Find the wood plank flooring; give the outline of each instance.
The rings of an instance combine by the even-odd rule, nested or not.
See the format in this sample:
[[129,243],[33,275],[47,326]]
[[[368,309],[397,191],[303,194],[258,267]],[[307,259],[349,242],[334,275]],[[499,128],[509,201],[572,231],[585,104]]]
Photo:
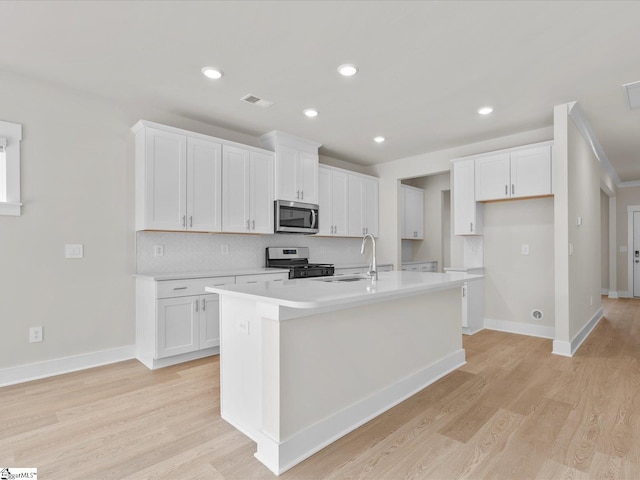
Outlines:
[[[573,359],[551,355],[551,341],[486,330],[464,340],[468,364],[353,432],[282,475],[285,480],[508,479],[640,479],[640,301],[628,299],[603,300],[605,316]],[[237,480],[277,478],[254,458],[255,445],[219,417],[219,357],[213,357],[151,372],[135,360],[0,389],[0,467],[37,467],[40,478],[137,480],[142,479]]]

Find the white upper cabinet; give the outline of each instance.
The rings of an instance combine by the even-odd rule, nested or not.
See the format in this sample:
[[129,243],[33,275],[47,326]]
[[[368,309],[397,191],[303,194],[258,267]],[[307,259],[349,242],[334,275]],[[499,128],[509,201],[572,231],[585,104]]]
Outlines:
[[136,230],[186,230],[187,202],[187,161],[187,136],[150,128],[141,128],[136,131]]
[[510,153],[498,154],[476,159],[475,162],[475,200],[478,201],[510,198]]
[[348,235],[359,237],[369,233],[378,237],[378,179],[364,175],[358,174],[348,174]]
[[454,231],[455,235],[482,235],[482,204],[476,203],[475,196],[475,159],[471,159],[456,161],[453,165],[453,199],[454,221]]
[[511,159],[510,163],[512,187],[511,194],[512,198],[528,197],[546,195],[552,194],[551,171],[551,145],[545,145],[538,147],[511,152]]
[[264,234],[273,233],[273,156],[267,153],[259,153],[237,147],[224,145],[223,149],[222,158],[223,185],[222,190],[222,231],[226,232],[247,233],[260,233]]
[[220,214],[221,188],[221,145],[215,142],[190,138],[184,135],[152,128],[142,128],[136,135],[136,165],[137,187],[136,196],[137,202],[136,222],[138,230],[146,229],[151,230],[206,231],[215,232],[221,230]]
[[414,187],[406,185],[402,185],[402,239],[424,239],[424,190]]
[[318,235],[335,236],[347,236],[348,232],[348,223],[347,219],[348,203],[348,184],[347,173],[344,171],[323,166],[319,166],[319,230]]
[[[141,120],[131,127],[136,136],[136,230],[223,232],[223,211],[225,207],[227,226],[224,231],[251,233],[273,233],[273,152],[151,122]],[[239,186],[237,190],[226,188],[226,203],[223,197],[223,175],[232,183]],[[223,146],[226,153],[226,166],[228,171],[223,171]]]
[[547,144],[479,157],[475,159],[475,201],[483,201],[540,196],[551,194],[551,146]]
[[186,190],[187,196],[187,230],[215,232],[221,231],[221,152],[222,148],[220,144],[199,139],[187,138],[187,186]]
[[275,199],[318,204],[318,149],[321,144],[277,131],[273,131],[260,137],[261,146],[275,152]]

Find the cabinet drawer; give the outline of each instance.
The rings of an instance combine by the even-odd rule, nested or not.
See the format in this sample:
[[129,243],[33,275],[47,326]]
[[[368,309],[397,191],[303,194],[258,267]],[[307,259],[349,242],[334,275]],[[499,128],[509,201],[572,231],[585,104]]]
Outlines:
[[393,266],[391,265],[386,265],[382,266],[379,266],[378,268],[378,272],[389,272],[393,271]]
[[420,271],[425,272],[437,272],[438,270],[437,266],[437,262],[429,262],[420,265]]
[[215,286],[235,283],[235,277],[229,276],[227,277],[212,277],[192,279],[176,280],[163,280],[157,282],[157,298],[167,298],[188,296],[195,295],[201,295],[206,293],[204,289],[207,286]]
[[254,283],[272,281],[282,281],[288,279],[288,273],[275,273],[271,274],[264,274],[248,275],[236,276],[236,283],[239,284]]

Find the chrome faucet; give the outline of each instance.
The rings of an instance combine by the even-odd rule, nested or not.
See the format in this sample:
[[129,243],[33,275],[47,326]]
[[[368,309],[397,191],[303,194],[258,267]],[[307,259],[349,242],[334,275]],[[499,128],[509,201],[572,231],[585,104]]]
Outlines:
[[377,266],[376,255],[376,248],[375,239],[372,234],[365,234],[362,241],[361,250],[361,254],[364,254],[367,237],[371,239],[373,248],[372,253],[372,260],[370,264],[369,270],[367,274],[373,282],[378,280]]

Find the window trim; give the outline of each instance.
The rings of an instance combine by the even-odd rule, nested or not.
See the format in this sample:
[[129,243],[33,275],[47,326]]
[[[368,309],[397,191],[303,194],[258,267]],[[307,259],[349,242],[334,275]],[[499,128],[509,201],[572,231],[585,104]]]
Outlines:
[[0,202],[0,215],[17,216],[21,216],[21,200],[20,187],[21,183],[20,176],[20,143],[22,139],[22,125],[3,121],[0,121],[0,137],[6,139],[5,155],[6,161],[6,182],[7,202]]

